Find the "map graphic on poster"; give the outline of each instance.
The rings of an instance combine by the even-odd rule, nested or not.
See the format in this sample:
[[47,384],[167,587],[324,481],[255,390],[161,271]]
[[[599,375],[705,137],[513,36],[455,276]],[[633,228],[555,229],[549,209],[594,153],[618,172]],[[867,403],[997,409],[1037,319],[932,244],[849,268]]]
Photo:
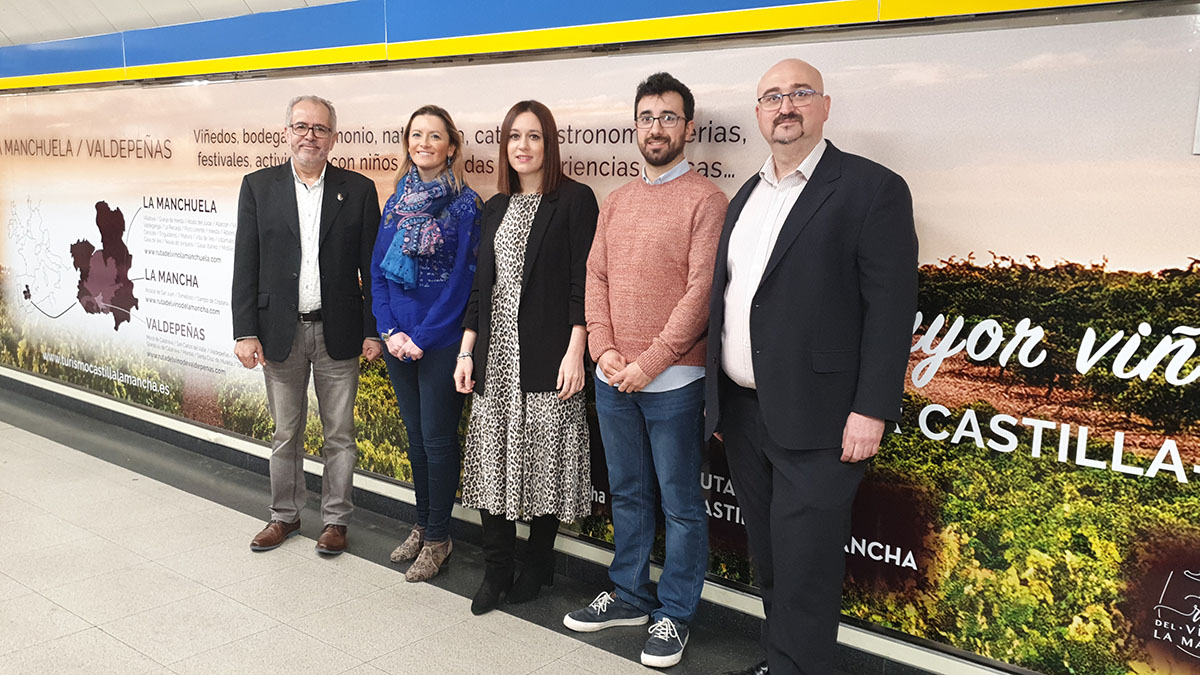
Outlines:
[[42,217],[40,206],[27,199],[24,211],[18,209],[17,201],[12,203],[7,225],[10,244],[13,248],[14,260],[18,263],[14,270],[14,280],[22,292],[23,297],[27,302],[20,305],[27,312],[36,311],[36,304],[57,291],[63,283],[65,271],[51,247],[49,235]]
[[115,330],[132,319],[132,310],[139,308],[139,300],[134,294],[134,280],[129,277],[133,256],[125,242],[126,224],[121,208],[113,209],[103,200],[95,204],[95,226],[99,233],[100,249],[87,238],[80,238],[63,251],[51,243],[50,232],[42,214],[42,207],[29,198],[23,211],[14,203],[11,207],[7,227],[17,262],[14,279],[25,302],[22,306],[26,312],[38,311],[51,318],[59,318],[75,305],[58,308],[53,301],[61,297],[70,277],[63,261],[68,254],[77,273],[74,298],[87,314],[111,314]]
[[112,315],[114,322],[114,330],[118,330],[123,322],[129,322],[132,309],[138,307],[138,300],[133,294],[134,286],[129,277],[129,273],[132,257],[123,239],[126,227],[124,217],[119,208],[112,210],[105,201],[96,203],[96,225],[100,232],[102,248],[98,249],[88,240],[82,239],[71,245],[70,251],[75,267],[79,272],[78,301],[88,314],[108,313]]

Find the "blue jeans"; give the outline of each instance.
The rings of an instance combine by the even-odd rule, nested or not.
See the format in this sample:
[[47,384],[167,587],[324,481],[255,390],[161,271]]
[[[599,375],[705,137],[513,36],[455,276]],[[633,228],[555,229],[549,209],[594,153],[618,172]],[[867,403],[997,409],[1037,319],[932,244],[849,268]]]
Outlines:
[[[652,615],[655,622],[665,616],[686,624],[692,621],[700,599],[708,558],[707,516],[700,480],[703,447],[704,379],[675,390],[655,393],[623,393],[597,379],[596,384],[596,405],[607,463],[612,501],[615,554],[608,573],[621,599]],[[649,559],[655,539],[656,517],[656,494],[660,494],[665,521],[665,560],[656,598],[649,577]]]
[[449,537],[449,524],[460,475],[461,455],[458,433],[465,397],[456,391],[453,380],[458,344],[434,351],[426,351],[421,359],[410,362],[401,362],[385,350],[384,355],[388,373],[394,389],[400,414],[408,434],[408,457],[411,465],[416,496],[417,525],[426,528],[425,539],[432,541],[443,541]]

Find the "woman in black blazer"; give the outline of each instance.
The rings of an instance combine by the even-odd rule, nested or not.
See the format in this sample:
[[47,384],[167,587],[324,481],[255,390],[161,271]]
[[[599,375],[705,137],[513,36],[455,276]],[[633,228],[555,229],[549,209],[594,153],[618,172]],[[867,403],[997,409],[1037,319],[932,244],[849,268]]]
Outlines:
[[[502,123],[498,191],[484,208],[476,274],[463,325],[464,334],[454,379],[459,392],[474,393],[463,463],[462,505],[479,509],[483,526],[486,572],[471,609],[479,615],[496,607],[504,593],[511,603],[532,600],[553,577],[553,547],[559,521],[571,522],[591,512],[589,437],[584,400],[586,336],[584,310],[585,267],[599,211],[591,189],[564,176],[560,165],[557,128],[550,111],[538,101],[522,101],[511,108]],[[530,520],[529,543],[523,569],[514,584],[515,520]]]

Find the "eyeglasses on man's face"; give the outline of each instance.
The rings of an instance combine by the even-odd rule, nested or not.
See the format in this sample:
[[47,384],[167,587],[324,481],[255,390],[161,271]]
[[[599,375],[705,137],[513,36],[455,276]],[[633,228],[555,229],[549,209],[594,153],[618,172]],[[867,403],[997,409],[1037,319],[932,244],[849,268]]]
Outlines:
[[663,113],[662,115],[656,116],[652,116],[648,114],[642,114],[635,117],[636,128],[647,129],[651,128],[657,119],[663,128],[674,128],[683,120],[682,116],[672,113]]
[[772,111],[779,109],[782,105],[783,99],[788,98],[791,100],[792,106],[798,108],[808,106],[815,100],[824,94],[811,89],[799,89],[794,91],[786,93],[781,92],[766,94],[757,99],[759,105],[763,110]]
[[314,125],[310,125],[304,122],[296,122],[288,126],[298,137],[304,137],[311,131],[316,139],[323,139],[329,137],[332,133],[332,129],[323,125],[318,124]]

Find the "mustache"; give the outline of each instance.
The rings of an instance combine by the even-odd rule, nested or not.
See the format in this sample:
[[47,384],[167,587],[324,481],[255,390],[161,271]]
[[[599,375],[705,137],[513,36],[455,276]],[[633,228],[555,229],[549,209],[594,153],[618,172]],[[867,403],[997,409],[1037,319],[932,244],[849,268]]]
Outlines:
[[776,116],[773,121],[773,127],[776,127],[785,122],[791,121],[803,123],[803,117],[796,113],[790,113],[788,114],[781,114]]
[[655,142],[659,142],[657,141],[665,142],[669,144],[671,140],[668,136],[649,136],[645,139],[644,143]]

